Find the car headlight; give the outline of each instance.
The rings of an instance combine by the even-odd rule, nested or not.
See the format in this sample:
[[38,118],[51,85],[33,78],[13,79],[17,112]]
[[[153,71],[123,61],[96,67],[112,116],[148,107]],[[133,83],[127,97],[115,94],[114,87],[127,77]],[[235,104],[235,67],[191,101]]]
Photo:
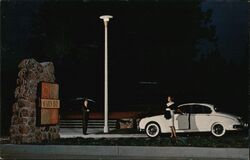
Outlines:
[[248,123],[244,123],[244,125],[243,125],[246,129],[248,127]]
[[248,127],[248,123],[244,123],[246,122],[241,118],[240,117],[238,118],[237,119],[242,126],[244,127]]
[[241,118],[237,118],[237,122],[238,120],[241,124],[242,123],[242,119]]

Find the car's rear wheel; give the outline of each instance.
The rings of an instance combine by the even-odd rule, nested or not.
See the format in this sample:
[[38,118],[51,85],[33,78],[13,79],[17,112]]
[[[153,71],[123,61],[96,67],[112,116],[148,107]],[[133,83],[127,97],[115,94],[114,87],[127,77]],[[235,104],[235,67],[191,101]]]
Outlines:
[[148,124],[147,124],[146,128],[146,132],[147,136],[151,138],[155,138],[155,137],[159,136],[160,132],[161,132],[160,129],[159,125],[157,123],[153,122],[152,122]]
[[224,135],[226,130],[225,129],[223,125],[219,123],[216,123],[212,125],[211,131],[214,136],[219,137],[223,136]]

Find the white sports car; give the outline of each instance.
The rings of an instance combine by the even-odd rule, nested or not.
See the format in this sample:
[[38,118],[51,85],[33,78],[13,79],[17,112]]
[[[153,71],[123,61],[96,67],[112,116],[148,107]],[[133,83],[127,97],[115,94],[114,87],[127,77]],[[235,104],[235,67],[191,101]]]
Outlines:
[[[243,123],[241,117],[229,114],[217,112],[214,105],[203,103],[186,103],[178,106],[177,108],[183,112],[182,114],[178,113],[174,113],[174,123],[177,133],[200,132],[211,132],[214,136],[219,137],[223,136],[226,131],[236,130],[240,130],[244,127],[247,127],[247,124]],[[141,131],[145,130],[147,135],[152,138],[157,136],[161,133],[171,133],[170,126],[173,123],[171,118],[167,119],[162,115],[155,116],[142,118],[139,123],[139,128]]]

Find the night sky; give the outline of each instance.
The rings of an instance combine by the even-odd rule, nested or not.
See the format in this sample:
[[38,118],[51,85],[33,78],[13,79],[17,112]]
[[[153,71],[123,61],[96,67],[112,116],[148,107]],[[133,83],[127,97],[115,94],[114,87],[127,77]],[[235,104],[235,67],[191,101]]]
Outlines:
[[[204,1],[201,6],[204,11],[208,9],[213,9],[212,22],[216,27],[216,33],[218,37],[218,45],[221,52],[226,59],[231,61],[238,62],[242,59],[242,56],[247,49],[248,35],[247,16],[248,18],[248,6],[246,3],[239,0],[232,1],[234,2],[226,1]],[[32,19],[33,13],[37,12],[43,1],[32,2],[26,3],[11,3],[11,6],[7,4],[8,8],[2,5],[2,10],[6,9],[5,15],[2,12],[2,24],[4,21],[7,14],[8,16],[8,20],[4,32],[7,32],[8,36],[6,36],[6,39],[2,39],[2,43],[8,43],[14,51],[18,50],[19,55],[25,54],[25,46],[27,46],[27,41],[31,35],[32,23]],[[114,17],[116,21],[118,17]],[[20,43],[15,43],[18,41]],[[240,39],[240,41],[237,40]]]
[[[77,97],[87,96],[97,101],[96,110],[103,110],[103,72],[104,36],[103,23],[98,17],[103,14],[111,14],[115,17],[109,22],[109,38],[110,104],[111,110],[146,110],[150,105],[159,107],[154,109],[161,109],[164,104],[164,97],[169,94],[175,95],[180,102],[205,102],[219,104],[223,110],[235,113],[234,106],[239,104],[237,114],[244,115],[247,108],[247,74],[248,28],[247,23],[248,11],[248,3],[240,1],[205,1],[195,7],[189,1],[181,1],[177,3],[172,1],[149,1],[145,2],[123,1],[114,3],[106,2],[76,1],[72,2],[62,1],[53,1],[53,5],[47,1],[48,6],[42,1],[1,1],[1,86],[1,112],[11,113],[11,107],[14,102],[14,93],[18,71],[17,66],[23,58],[34,58],[38,61],[51,61],[55,64],[56,80],[60,84],[61,100],[65,103],[71,99]],[[194,13],[206,12],[211,9],[211,22],[206,24],[198,23],[201,16]],[[199,25],[209,26],[214,29],[213,33],[193,30],[192,25],[199,29]],[[1,116],[9,123],[10,115]],[[203,40],[198,39],[204,35],[211,38]],[[52,44],[57,44],[60,48],[56,50]],[[49,12],[42,12],[44,6]]]
[[237,63],[241,63],[243,56],[244,58],[244,52],[246,55],[246,51],[248,46],[248,6],[246,3],[237,1],[231,2],[218,1],[216,2],[207,1],[203,3],[202,7],[204,10],[211,9],[213,10],[212,23],[216,26],[216,30],[218,38],[218,45],[219,49],[224,57],[229,61],[232,61]]

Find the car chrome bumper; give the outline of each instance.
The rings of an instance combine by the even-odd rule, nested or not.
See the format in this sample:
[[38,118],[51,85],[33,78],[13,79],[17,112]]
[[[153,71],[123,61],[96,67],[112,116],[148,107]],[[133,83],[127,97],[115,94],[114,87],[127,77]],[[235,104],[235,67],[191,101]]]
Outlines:
[[233,125],[233,129],[241,129],[248,128],[248,124],[246,123],[238,125]]

